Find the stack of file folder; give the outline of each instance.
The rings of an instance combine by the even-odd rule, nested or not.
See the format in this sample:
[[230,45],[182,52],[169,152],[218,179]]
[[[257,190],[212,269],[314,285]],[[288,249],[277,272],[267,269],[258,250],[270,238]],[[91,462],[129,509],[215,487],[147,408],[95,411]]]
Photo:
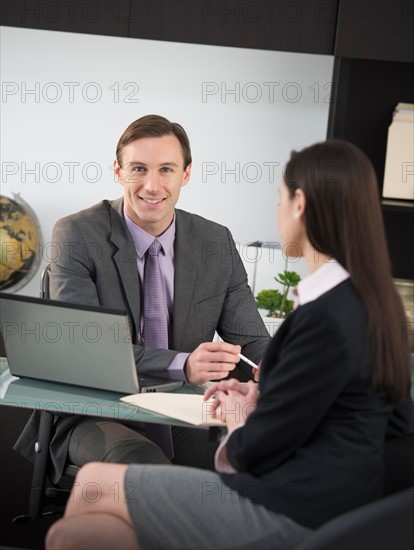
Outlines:
[[414,201],[414,104],[402,103],[398,103],[393,114],[393,119],[388,131],[388,137],[385,170],[384,175],[383,198]]

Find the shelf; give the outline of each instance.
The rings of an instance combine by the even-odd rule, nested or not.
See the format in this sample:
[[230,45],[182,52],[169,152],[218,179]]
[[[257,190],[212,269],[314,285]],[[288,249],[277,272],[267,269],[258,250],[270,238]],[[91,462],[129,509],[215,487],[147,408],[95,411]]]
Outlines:
[[414,201],[408,201],[389,199],[382,199],[381,204],[383,210],[388,210],[401,212],[408,213],[414,213]]
[[371,160],[376,173],[387,242],[394,276],[399,278],[414,279],[414,201],[382,198],[384,174],[388,135],[388,130],[392,120],[392,113],[399,102],[414,103],[413,63],[361,59],[355,58],[335,57],[334,76],[335,101],[331,104],[328,131],[328,138],[344,139],[361,148]]

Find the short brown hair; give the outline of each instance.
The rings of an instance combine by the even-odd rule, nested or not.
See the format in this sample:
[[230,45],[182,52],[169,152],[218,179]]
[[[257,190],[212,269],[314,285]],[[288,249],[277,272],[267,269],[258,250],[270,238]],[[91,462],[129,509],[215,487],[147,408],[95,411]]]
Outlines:
[[116,158],[118,163],[122,168],[121,157],[122,149],[130,143],[141,138],[154,137],[160,137],[168,135],[174,135],[180,143],[182,150],[184,161],[184,170],[192,161],[191,152],[189,140],[187,134],[184,129],[180,124],[170,121],[164,117],[152,114],[141,117],[130,124],[119,139],[116,150]]

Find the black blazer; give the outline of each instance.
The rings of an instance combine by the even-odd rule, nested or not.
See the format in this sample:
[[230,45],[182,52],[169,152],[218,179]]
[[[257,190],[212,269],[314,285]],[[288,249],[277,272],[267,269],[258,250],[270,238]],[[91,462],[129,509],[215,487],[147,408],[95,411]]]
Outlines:
[[220,475],[224,482],[239,493],[275,512],[287,515],[302,525],[314,528],[339,514],[382,496],[384,471],[383,450],[388,421],[393,408],[385,394],[374,390],[371,380],[371,361],[367,333],[367,318],[360,300],[349,278],[314,301],[301,306],[288,317],[274,337],[263,360],[259,385],[260,396],[256,410],[249,416],[245,425],[230,436],[227,446],[228,459],[241,473]]

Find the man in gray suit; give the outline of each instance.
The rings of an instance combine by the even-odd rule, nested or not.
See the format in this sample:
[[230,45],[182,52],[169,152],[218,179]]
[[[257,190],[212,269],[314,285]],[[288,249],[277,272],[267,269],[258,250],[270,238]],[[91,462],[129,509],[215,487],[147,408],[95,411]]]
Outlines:
[[[187,134],[181,126],[157,115],[149,115],[136,120],[125,130],[118,143],[114,165],[115,176],[123,188],[123,197],[112,201],[105,200],[87,209],[59,220],[54,227],[52,240],[59,251],[57,261],[51,264],[50,295],[54,299],[126,310],[129,317],[136,363],[140,373],[167,372],[170,377],[196,384],[224,378],[241,370],[237,353],[241,351],[255,362],[260,361],[269,342],[269,337],[247,283],[247,276],[229,230],[222,226],[190,213],[175,209],[182,187],[189,182],[191,169],[191,152]],[[80,466],[92,460],[129,463],[136,462],[169,463],[161,449],[145,437],[145,426],[127,425],[108,420],[73,417],[59,420],[51,448],[57,478],[67,454],[70,461]],[[169,349],[152,349],[145,346],[142,330],[143,277],[146,253],[155,237],[163,245],[159,258],[165,288],[169,336]],[[216,444],[209,442],[204,430],[173,428],[174,462],[212,468]],[[223,342],[211,342],[216,330]]]

